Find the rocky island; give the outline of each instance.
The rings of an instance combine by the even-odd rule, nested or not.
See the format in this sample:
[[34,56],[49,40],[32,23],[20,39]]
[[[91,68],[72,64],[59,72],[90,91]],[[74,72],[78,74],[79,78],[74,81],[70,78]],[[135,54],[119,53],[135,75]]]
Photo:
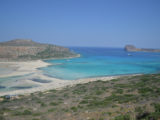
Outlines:
[[5,42],[1,42],[0,45],[0,61],[17,61],[17,60],[21,61],[36,60],[41,59],[58,58],[72,57],[76,57],[78,55],[73,52],[72,52],[67,48],[62,47],[60,46],[49,44],[44,44],[35,42],[31,40],[23,39],[16,39],[14,40],[13,40]]
[[125,48],[126,51],[133,52],[141,51],[144,52],[160,52],[160,49],[156,49],[142,48],[136,48],[135,46],[131,45],[126,45]]

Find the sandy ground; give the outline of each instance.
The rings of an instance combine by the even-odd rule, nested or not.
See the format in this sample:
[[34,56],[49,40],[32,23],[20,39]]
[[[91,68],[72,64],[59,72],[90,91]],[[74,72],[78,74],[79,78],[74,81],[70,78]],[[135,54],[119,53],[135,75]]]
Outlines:
[[[20,75],[24,75],[32,73],[32,75],[28,77],[27,76],[23,79],[12,83],[12,85],[23,86],[29,84],[31,84],[36,86],[38,87],[35,87],[27,89],[22,89],[10,91],[0,92],[0,96],[9,95],[13,95],[28,94],[39,91],[46,91],[52,89],[61,89],[67,86],[73,86],[76,84],[78,84],[90,82],[98,80],[103,80],[105,81],[117,78],[120,76],[101,77],[94,78],[90,78],[75,80],[63,80],[51,77],[45,76],[41,70],[40,70],[36,68],[45,67],[51,64],[49,64],[43,61],[39,60],[35,61],[25,62],[0,62],[0,68],[3,68],[5,66],[8,68],[6,69],[10,69],[9,73],[7,72],[3,72],[3,74],[0,74],[0,78],[4,77],[8,77]],[[34,81],[31,79],[36,79],[34,78],[39,79],[45,81],[51,81],[48,83],[43,83]]]
[[10,71],[9,74],[7,70],[3,71],[3,73],[0,73],[0,78],[5,77],[15,76],[27,74],[37,72],[37,68],[44,67],[48,66],[49,64],[40,60],[36,60],[38,61],[21,62],[0,62],[0,68],[4,68],[9,70]]

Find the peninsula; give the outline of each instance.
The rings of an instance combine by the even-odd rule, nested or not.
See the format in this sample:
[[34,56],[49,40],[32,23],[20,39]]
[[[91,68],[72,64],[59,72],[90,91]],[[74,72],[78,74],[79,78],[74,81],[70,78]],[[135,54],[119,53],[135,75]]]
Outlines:
[[42,59],[59,58],[75,57],[78,55],[73,52],[72,52],[67,48],[62,47],[60,46],[49,44],[44,44],[35,42],[31,40],[25,39],[16,39],[14,40],[13,40],[5,42],[0,42],[0,61],[22,61],[37,60]]
[[160,49],[156,49],[142,48],[136,48],[135,46],[131,45],[126,45],[125,48],[126,51],[133,52],[141,51],[144,52],[160,52]]

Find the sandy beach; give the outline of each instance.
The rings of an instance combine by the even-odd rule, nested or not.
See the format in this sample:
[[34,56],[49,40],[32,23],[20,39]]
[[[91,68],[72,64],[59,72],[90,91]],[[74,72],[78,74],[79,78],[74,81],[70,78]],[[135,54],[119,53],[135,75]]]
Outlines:
[[0,73],[0,78],[5,77],[15,76],[27,74],[32,73],[34,73],[38,71],[37,68],[44,67],[48,66],[49,64],[40,60],[35,60],[37,61],[20,62],[0,62],[0,68],[5,69],[7,70],[3,71],[3,73]]
[[3,74],[0,74],[0,78],[6,77],[19,76],[25,75],[27,74],[31,74],[30,76],[26,76],[22,79],[18,81],[12,83],[12,85],[17,86],[21,86],[23,87],[28,85],[26,84],[37,86],[32,88],[26,89],[21,89],[10,91],[6,91],[0,92],[0,96],[9,95],[21,95],[28,94],[39,91],[46,91],[52,89],[61,89],[67,86],[73,86],[77,84],[87,83],[90,82],[98,80],[102,80],[105,81],[113,79],[120,77],[120,76],[99,77],[93,78],[89,78],[74,80],[63,80],[47,76],[44,75],[42,71],[37,68],[49,66],[47,65],[51,65],[41,60],[36,60],[38,61],[22,62],[0,62],[0,68],[2,65],[4,69],[6,66],[6,68],[11,71],[5,73],[4,71]]

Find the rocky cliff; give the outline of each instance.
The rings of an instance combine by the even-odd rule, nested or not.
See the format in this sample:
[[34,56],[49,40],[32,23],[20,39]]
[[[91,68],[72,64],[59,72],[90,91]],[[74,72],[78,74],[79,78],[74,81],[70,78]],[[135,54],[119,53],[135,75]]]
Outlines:
[[134,52],[138,51],[149,52],[160,52],[160,49],[154,49],[140,48],[136,48],[135,46],[131,45],[126,45],[125,48],[126,51]]
[[33,60],[42,59],[57,58],[74,57],[78,55],[72,52],[67,48],[66,48],[59,46],[48,44],[43,44],[35,42],[31,40],[15,39],[17,40],[13,40],[6,42],[1,42],[0,45],[0,61],[4,61],[21,60]]

